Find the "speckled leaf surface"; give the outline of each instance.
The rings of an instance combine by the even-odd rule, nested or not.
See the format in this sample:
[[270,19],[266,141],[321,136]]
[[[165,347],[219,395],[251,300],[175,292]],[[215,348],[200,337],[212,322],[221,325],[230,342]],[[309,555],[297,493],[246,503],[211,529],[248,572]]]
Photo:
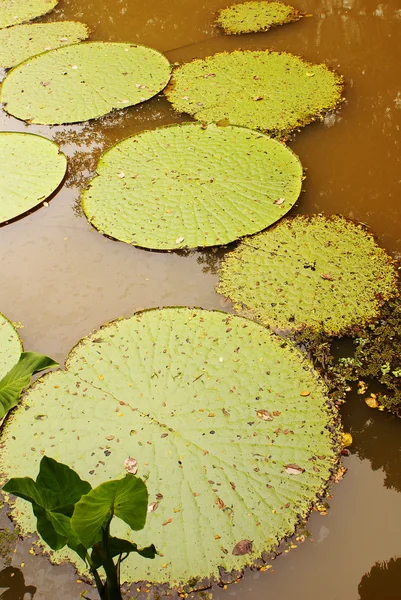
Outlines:
[[252,1],[232,5],[218,12],[216,23],[223,29],[226,34],[239,34],[263,31],[266,31],[272,27],[296,21],[300,19],[303,15],[299,10],[292,6],[279,2],[253,1]]
[[54,192],[62,181],[66,172],[67,162],[64,154],[60,153],[57,145],[53,142],[38,135],[12,132],[0,132],[0,223],[5,222],[22,214],[36,206]]
[[3,28],[25,22],[50,12],[57,4],[59,0],[0,0],[0,28]]
[[376,243],[374,239],[363,226],[339,216],[330,217],[318,216],[304,217],[300,216],[283,222],[267,232],[241,242],[236,250],[226,256],[221,269],[218,291],[230,298],[238,309],[245,308],[250,310],[252,316],[266,325],[285,330],[296,330],[306,327],[332,335],[338,335],[355,325],[359,325],[377,317],[382,302],[396,294],[397,271],[392,259]]
[[87,218],[99,231],[124,242],[148,248],[165,250],[183,247],[193,248],[225,244],[245,235],[257,232],[272,224],[289,211],[299,196],[303,173],[299,158],[285,145],[264,135],[246,129],[233,127],[202,126],[196,123],[165,127],[135,135],[119,143],[103,155],[97,168],[97,175],[82,196],[82,205]]
[[170,66],[168,60],[157,51],[147,47],[130,44],[98,42],[87,42],[56,49],[29,59],[10,71],[2,85],[1,99],[7,112],[20,119],[34,123],[47,124],[58,124],[79,122],[105,115],[114,109],[119,109],[137,104],[150,98],[162,90],[170,79]]
[[0,31],[0,67],[9,68],[18,64],[35,55],[63,46],[76,43],[86,39],[89,35],[89,31],[86,25],[82,23],[71,21],[61,22],[17,25]]
[[[223,313],[183,308],[168,308],[137,313],[133,317],[108,324],[81,341],[69,354],[65,371],[58,371],[39,380],[24,398],[23,405],[10,417],[1,441],[1,471],[6,477],[35,476],[42,454],[67,463],[94,486],[117,475],[128,456],[138,460],[138,476],[146,478],[150,507],[145,529],[133,535],[121,522],[112,533],[143,546],[155,542],[160,555],[152,561],[129,558],[122,566],[124,580],[144,580],[178,587],[191,581],[189,587],[198,588],[203,580],[220,580],[219,566],[230,572],[256,562],[263,552],[271,550],[286,535],[292,533],[300,517],[308,513],[312,503],[325,487],[337,460],[335,415],[327,403],[325,386],[299,352],[287,345],[256,323]],[[18,503],[18,522],[25,531],[33,529],[34,521],[25,503]]]
[[18,361],[23,350],[22,343],[18,333],[10,321],[5,316],[0,313],[0,381],[7,374]]
[[341,77],[322,64],[311,64],[293,54],[265,51],[239,51],[219,53],[204,59],[197,59],[176,69],[165,93],[176,110],[189,113],[198,120],[210,123],[226,119],[231,124],[261,130],[280,137],[285,137],[293,130],[301,127],[318,118],[326,111],[335,108],[341,100],[343,85]]

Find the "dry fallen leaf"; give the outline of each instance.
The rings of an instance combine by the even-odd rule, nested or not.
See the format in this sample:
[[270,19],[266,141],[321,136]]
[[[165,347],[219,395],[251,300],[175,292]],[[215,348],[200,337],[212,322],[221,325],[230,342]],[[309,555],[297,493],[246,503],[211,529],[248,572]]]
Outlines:
[[258,410],[256,410],[257,416],[261,419],[265,421],[272,421],[273,419],[273,417],[269,411],[262,409]]
[[379,407],[379,403],[377,400],[376,396],[372,394],[370,397],[366,398],[365,399],[365,403],[371,408],[377,408]]
[[306,397],[310,395],[310,391],[302,391],[300,394],[301,396]]
[[156,502],[152,502],[148,507],[147,513],[151,513],[157,510],[158,506],[158,503]]
[[275,205],[281,205],[285,202],[285,198],[278,198],[280,199],[276,199],[273,203]]
[[285,471],[289,474],[293,475],[297,475],[301,474],[306,470],[301,467],[295,464],[287,464],[289,465],[285,465]]
[[246,540],[242,540],[236,544],[232,552],[233,555],[238,556],[248,554],[252,552],[253,548],[252,541],[248,540],[244,539]]
[[137,473],[138,469],[138,462],[135,458],[131,457],[129,457],[124,463],[124,467],[127,472],[132,474],[134,475]]
[[353,439],[351,434],[349,433],[343,433],[342,436],[342,444],[344,447],[348,447],[349,446],[353,443]]
[[325,280],[332,281],[334,280],[334,277],[332,275],[323,273],[321,274],[321,278]]

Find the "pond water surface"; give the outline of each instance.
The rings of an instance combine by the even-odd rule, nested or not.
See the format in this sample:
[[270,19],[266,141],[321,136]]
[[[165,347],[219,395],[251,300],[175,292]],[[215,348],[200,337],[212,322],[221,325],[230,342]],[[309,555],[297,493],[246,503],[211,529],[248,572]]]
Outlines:
[[[308,171],[301,198],[291,213],[339,213],[370,225],[381,244],[396,257],[401,258],[400,159],[401,91],[401,6],[397,0],[377,4],[377,0],[305,0],[296,6],[312,16],[264,34],[224,37],[213,24],[214,12],[228,4],[223,0],[60,0],[58,8],[42,20],[80,19],[91,27],[91,39],[145,44],[164,52],[171,62],[183,62],[220,51],[240,48],[284,50],[301,55],[311,61],[324,62],[345,76],[345,102],[337,113],[304,129],[289,143]],[[89,331],[118,316],[128,316],[143,307],[184,305],[227,310],[231,309],[214,290],[218,257],[213,251],[182,254],[149,252],[107,239],[92,229],[79,211],[79,192],[93,170],[100,152],[125,136],[164,124],[191,120],[174,112],[162,95],[146,103],[82,125],[61,127],[28,126],[0,112],[1,130],[35,132],[58,141],[71,160],[66,185],[41,209],[0,229],[0,310],[12,320],[23,323],[20,333],[27,349],[45,353],[62,362],[70,348]],[[247,573],[241,582],[214,593],[216,600],[223,600],[233,596],[258,600],[266,599],[333,600],[401,599],[401,423],[395,417],[369,409],[358,395],[351,396],[342,411],[346,430],[352,432],[354,440],[350,456],[343,461],[348,470],[343,480],[332,487],[327,517],[314,512],[307,525],[310,537],[276,559],[267,573]],[[75,600],[86,587],[69,566],[51,567],[45,558],[33,557],[20,541],[11,545],[10,556],[0,558],[0,599],[14,600],[26,598]],[[384,565],[375,568],[370,577],[364,577],[378,561]],[[4,515],[0,526],[10,527]],[[88,597],[97,597],[93,590]]]

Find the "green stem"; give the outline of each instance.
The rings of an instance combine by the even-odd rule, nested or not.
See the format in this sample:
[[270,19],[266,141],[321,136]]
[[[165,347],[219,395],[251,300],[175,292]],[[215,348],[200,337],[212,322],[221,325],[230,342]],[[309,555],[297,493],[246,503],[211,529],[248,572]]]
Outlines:
[[109,543],[110,527],[111,517],[103,531],[103,545],[105,556],[105,558],[103,566],[106,574],[106,582],[104,589],[103,596],[101,596],[101,600],[123,600],[121,594],[119,575],[119,571],[109,553]]
[[100,599],[101,598],[104,592],[104,587],[97,571],[94,567],[91,559],[89,553],[86,554],[86,559],[93,577],[94,575],[95,582]]

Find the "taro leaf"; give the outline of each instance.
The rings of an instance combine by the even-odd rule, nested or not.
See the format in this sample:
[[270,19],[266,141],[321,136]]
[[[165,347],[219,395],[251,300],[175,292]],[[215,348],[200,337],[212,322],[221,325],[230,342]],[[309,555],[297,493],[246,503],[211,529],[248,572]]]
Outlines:
[[37,519],[37,530],[46,543],[54,550],[59,550],[67,544],[84,559],[85,553],[84,549],[80,544],[75,532],[71,528],[70,519],[75,505],[83,494],[87,494],[91,488],[89,483],[80,479],[78,475],[66,465],[44,455],[40,463],[40,469],[36,481],[28,477],[18,478],[11,478],[3,487],[4,491],[24,499],[32,504],[34,513]]
[[[129,556],[122,566],[122,578],[131,581],[145,580],[176,587],[191,580],[190,588],[198,588],[197,581],[220,579],[219,567],[229,572],[242,569],[276,547],[277,542],[293,532],[300,519],[306,516],[313,502],[324,490],[337,459],[338,448],[336,414],[329,407],[324,384],[300,353],[256,323],[224,313],[181,308],[145,311],[107,325],[80,342],[69,355],[66,371],[56,371],[35,383],[3,432],[0,471],[7,476],[31,475],[36,472],[40,453],[51,453],[78,470],[96,485],[115,476],[117,464],[122,468],[128,456],[138,459],[138,474],[146,479],[150,503],[158,502],[157,510],[148,513],[145,529],[135,533],[118,518],[112,521],[112,535],[129,540],[141,547],[156,543],[159,554],[152,562]],[[35,525],[21,502],[16,518],[23,531],[32,531]],[[232,554],[233,548],[242,540],[252,540],[252,552],[242,555]],[[285,465],[295,464],[306,471],[296,476],[286,473]],[[258,409],[268,410],[274,416],[272,422],[257,418]],[[34,416],[45,413],[48,420],[36,420]],[[306,389],[311,392],[308,398],[300,394]]]
[[239,34],[263,31],[266,31],[272,27],[296,21],[304,16],[300,11],[292,6],[280,2],[254,1],[250,1],[233,5],[219,11],[217,15],[216,23],[223,28],[225,34]]
[[166,90],[166,95],[176,110],[191,114],[198,120],[209,123],[226,120],[231,124],[261,130],[283,138],[293,130],[303,126],[318,118],[326,111],[334,108],[340,103],[343,86],[342,78],[322,64],[313,64],[289,53],[265,51],[235,51],[231,53],[224,52],[202,59],[198,59],[183,65],[175,71],[170,84]]
[[0,0],[0,28],[3,28],[25,22],[50,12],[57,4],[59,0]]
[[63,179],[66,171],[67,163],[64,154],[60,153],[57,145],[53,142],[38,135],[12,132],[0,132],[0,223],[5,222],[18,216],[35,207],[55,191]]
[[47,124],[58,124],[79,122],[105,115],[114,109],[118,109],[137,104],[152,97],[165,87],[170,77],[170,66],[168,60],[156,50],[142,46],[119,43],[91,42],[78,44],[52,50],[27,60],[9,72],[2,85],[0,101],[6,103],[5,110],[17,118],[34,123]]
[[0,313],[0,382],[19,360],[23,349],[21,340],[18,333],[10,321],[5,316]]
[[[109,555],[113,558],[122,554],[126,554],[128,555],[133,552],[137,553],[145,558],[154,559],[157,554],[156,547],[152,544],[151,546],[144,548],[138,548],[137,544],[132,543],[127,540],[113,537],[108,538],[108,549]],[[91,559],[93,564],[93,568],[97,569],[104,565],[105,557],[103,542],[94,545],[94,548],[91,554]]]
[[242,236],[260,231],[279,219],[293,206],[301,190],[302,166],[296,155],[283,144],[262,134],[236,127],[201,126],[195,123],[165,127],[135,135],[119,143],[103,155],[97,168],[98,176],[94,178],[82,198],[84,211],[91,223],[101,232],[128,243],[154,249],[194,248],[228,243]]
[[60,365],[47,356],[31,352],[23,352],[20,356],[18,363],[14,365],[11,369],[0,381],[0,420],[4,417],[10,409],[17,405],[21,394],[24,388],[28,387],[32,375],[41,371]]
[[86,25],[78,22],[70,21],[62,22],[17,25],[0,31],[0,67],[8,68],[12,67],[33,56],[62,46],[76,43],[85,39],[89,36],[89,31]]
[[281,223],[267,232],[243,241],[233,252],[227,255],[221,267],[220,278],[217,290],[231,299],[237,309],[246,308],[251,315],[265,325],[284,330],[299,330],[305,327],[331,335],[338,335],[377,317],[383,301],[396,295],[397,272],[395,264],[364,227],[339,216],[330,217],[318,216],[305,217],[299,216]]
[[90,548],[102,539],[102,531],[109,520],[114,516],[118,517],[136,531],[143,528],[146,521],[148,502],[148,494],[146,486],[142,480],[128,473],[122,480],[108,481],[91,490],[88,494],[82,497],[75,507],[74,513],[72,517],[72,525],[82,543],[86,548]]

